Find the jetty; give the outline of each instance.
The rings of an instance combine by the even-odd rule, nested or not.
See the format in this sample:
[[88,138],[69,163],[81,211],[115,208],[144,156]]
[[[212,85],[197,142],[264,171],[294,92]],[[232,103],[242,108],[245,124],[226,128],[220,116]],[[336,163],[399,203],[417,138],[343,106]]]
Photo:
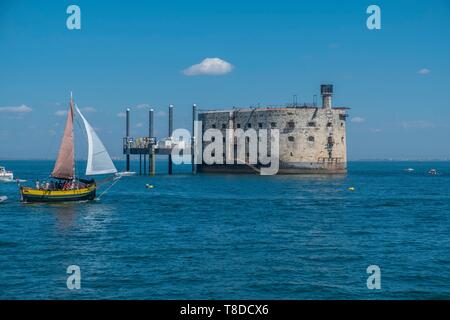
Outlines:
[[[135,155],[139,156],[139,175],[155,175],[156,171],[155,161],[157,155],[163,155],[168,157],[168,174],[172,176],[173,172],[172,150],[175,148],[182,150],[186,148],[186,141],[175,141],[172,136],[173,130],[173,116],[174,106],[169,104],[168,133],[168,137],[157,139],[154,134],[154,109],[150,109],[148,115],[148,136],[140,137],[132,137],[130,134],[130,108],[126,108],[126,134],[123,138],[123,154],[125,155],[126,167],[127,172],[131,171],[130,168],[130,162],[131,156]],[[194,132],[194,123],[197,118],[197,107],[194,103],[192,107],[192,132]],[[193,159],[194,152],[191,152],[192,158],[192,173],[195,174],[196,170]],[[189,142],[193,149],[195,139],[193,136]],[[147,156],[148,158],[148,165],[147,162]]]

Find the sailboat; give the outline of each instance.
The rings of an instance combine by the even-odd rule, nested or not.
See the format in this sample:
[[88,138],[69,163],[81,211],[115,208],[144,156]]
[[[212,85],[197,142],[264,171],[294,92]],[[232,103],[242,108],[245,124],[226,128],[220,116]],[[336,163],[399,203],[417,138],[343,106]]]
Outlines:
[[73,124],[76,110],[82,120],[87,134],[88,146],[88,155],[86,171],[86,176],[116,174],[117,170],[112,161],[106,149],[94,130],[83,115],[78,107],[74,106],[72,94],[71,95],[70,104],[65,127],[61,143],[56,162],[49,181],[40,183],[38,180],[35,187],[20,186],[21,201],[26,202],[66,202],[71,201],[94,200],[96,196],[97,185],[94,179],[81,179],[76,176],[74,136]]

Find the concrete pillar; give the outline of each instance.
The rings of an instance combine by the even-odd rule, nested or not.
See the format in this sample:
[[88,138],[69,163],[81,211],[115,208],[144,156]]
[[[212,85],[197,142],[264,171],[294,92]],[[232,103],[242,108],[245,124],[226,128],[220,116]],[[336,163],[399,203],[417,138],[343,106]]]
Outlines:
[[146,175],[147,171],[146,173],[147,169],[146,164],[146,158],[147,156],[144,152],[143,156],[144,160],[143,158],[143,167],[144,175]]
[[130,132],[130,110],[128,107],[126,110],[126,138],[128,149],[127,147],[126,162],[126,171],[130,171],[130,146],[129,142]]
[[[154,176],[155,172],[155,160],[154,147],[151,143],[149,146],[149,174]],[[149,138],[154,138],[154,110],[150,108],[149,115]]]
[[197,119],[197,108],[196,104],[193,104],[192,109],[192,129],[191,148],[191,155],[192,169],[192,173],[195,174],[197,173],[197,166],[195,163],[196,142],[195,131],[195,122]]
[[235,159],[234,150],[234,119],[235,115],[233,110],[229,114],[228,129],[231,129],[226,132],[226,156],[225,163],[228,164],[233,164]]
[[[170,105],[169,108],[169,131],[168,129],[169,138],[171,138],[173,130],[173,105]],[[169,154],[168,159],[168,174],[171,175],[173,171],[172,156],[173,155]]]

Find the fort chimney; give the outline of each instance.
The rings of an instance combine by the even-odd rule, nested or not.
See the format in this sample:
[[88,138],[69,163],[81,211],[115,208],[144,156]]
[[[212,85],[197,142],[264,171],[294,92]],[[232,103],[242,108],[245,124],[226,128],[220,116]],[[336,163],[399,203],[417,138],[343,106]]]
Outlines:
[[333,93],[333,85],[327,84],[323,85],[321,85],[322,105],[322,108],[327,109],[331,109],[332,105],[331,100]]

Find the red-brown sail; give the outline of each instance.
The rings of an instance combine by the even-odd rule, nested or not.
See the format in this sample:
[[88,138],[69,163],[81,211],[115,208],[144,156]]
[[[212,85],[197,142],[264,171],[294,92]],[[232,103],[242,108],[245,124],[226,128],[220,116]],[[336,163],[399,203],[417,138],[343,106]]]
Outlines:
[[64,133],[55,166],[51,176],[55,178],[64,179],[74,179],[74,154],[73,119],[73,102],[71,98],[70,104],[70,108],[68,114],[65,128]]

